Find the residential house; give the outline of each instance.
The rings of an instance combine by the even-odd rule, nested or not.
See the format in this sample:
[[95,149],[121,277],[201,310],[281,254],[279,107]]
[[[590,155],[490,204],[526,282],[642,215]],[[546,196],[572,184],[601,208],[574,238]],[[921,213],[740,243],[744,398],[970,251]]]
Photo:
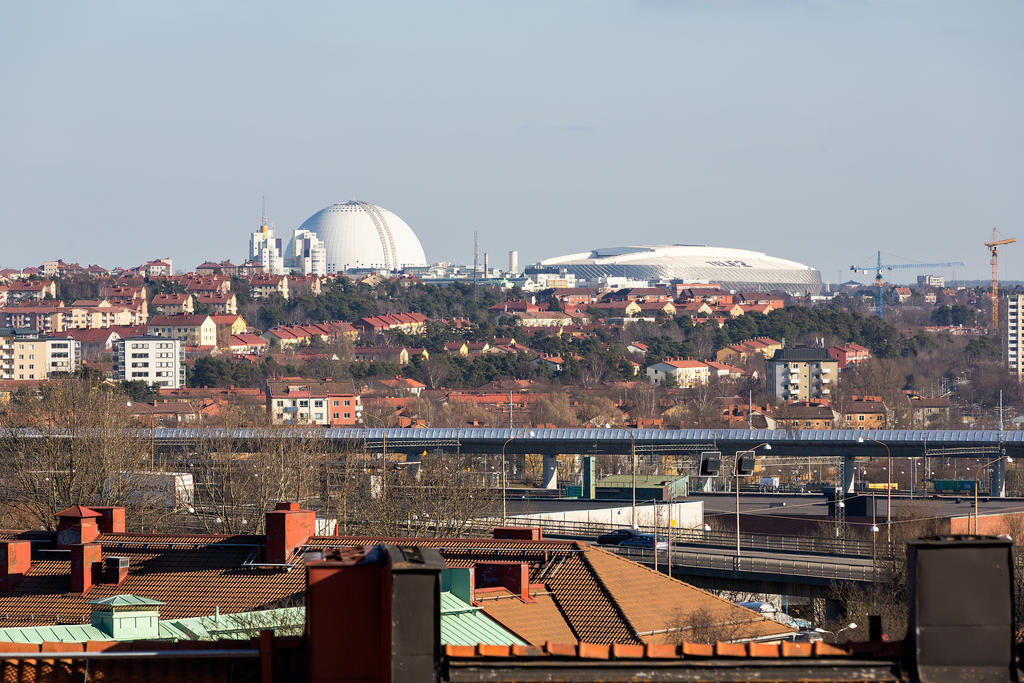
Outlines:
[[444,344],[443,348],[446,354],[451,355],[456,355],[466,357],[469,355],[469,349],[467,344],[462,341],[456,341],[450,342]]
[[151,305],[155,313],[163,315],[184,315],[191,314],[195,311],[193,295],[186,293],[175,293],[159,293],[154,295]]
[[267,350],[269,345],[266,339],[258,335],[245,333],[230,336],[226,348],[234,355],[258,355],[263,353]]
[[216,323],[209,315],[153,316],[148,325],[148,335],[180,340],[184,346],[195,347],[217,347],[217,330]]
[[389,394],[398,395],[420,396],[426,385],[413,379],[409,378],[395,377],[397,378],[381,380],[381,384]]
[[285,299],[289,299],[288,277],[284,275],[261,274],[251,276],[249,282],[251,289],[251,295],[253,299],[266,299],[278,294]]
[[836,425],[839,416],[829,405],[818,403],[800,402],[784,403],[776,409],[772,416],[779,429],[832,429]]
[[887,425],[887,417],[888,413],[885,406],[880,397],[876,396],[854,396],[841,407],[842,426],[849,429],[885,429]]
[[953,407],[949,399],[945,397],[933,398],[911,397],[909,400],[911,408],[911,421],[914,429],[928,429],[942,427],[951,424],[953,416]]
[[710,376],[710,369],[708,365],[702,362],[688,359],[679,359],[670,358],[646,367],[646,373],[649,380],[656,385],[661,385],[668,382],[682,388],[689,388],[707,383]]
[[362,417],[361,398],[351,381],[317,380],[289,378],[280,380],[267,380],[267,410],[273,424],[312,424],[334,427],[354,426],[360,422]]
[[873,356],[868,348],[852,343],[832,346],[828,349],[828,354],[838,362],[840,371],[844,369],[850,365],[870,359]]
[[375,363],[393,363],[399,365],[405,365],[409,363],[410,355],[409,350],[403,347],[356,347],[354,351],[354,358],[356,362]]
[[218,314],[233,315],[238,313],[237,298],[234,292],[228,292],[226,293],[205,293],[196,295],[196,304],[201,306],[212,314]]
[[40,301],[48,297],[52,299],[56,299],[56,284],[51,280],[15,280],[6,285],[7,296],[8,302],[13,303],[31,300]]
[[173,270],[172,259],[167,258],[163,259],[149,261],[137,269],[140,274],[150,278],[157,277],[168,277],[173,275]]
[[390,313],[376,316],[364,317],[352,323],[353,327],[363,336],[370,336],[390,330],[399,330],[408,334],[422,334],[426,329],[426,324],[429,318],[419,313]]
[[638,303],[671,303],[674,298],[673,293],[669,290],[665,288],[655,287],[632,287],[613,290],[606,293],[601,297],[602,301],[609,302],[620,302],[635,301]]
[[298,296],[306,294],[317,296],[321,295],[323,277],[318,275],[311,274],[303,276],[288,276],[288,286],[289,296]]
[[527,301],[513,300],[508,300],[489,307],[489,312],[494,313],[527,312],[535,312],[541,309],[535,304]]
[[248,328],[246,323],[242,316],[235,314],[215,314],[210,316],[215,325],[216,331],[217,346],[222,347],[227,346],[229,341],[232,336],[244,333]]
[[767,358],[783,348],[784,344],[768,337],[761,337],[747,340],[728,345],[716,353],[716,360],[723,363],[734,364],[743,364],[754,354]]
[[633,342],[626,345],[626,350],[631,354],[643,356],[646,356],[649,347],[645,344],[640,342]]
[[521,326],[525,328],[562,327],[573,323],[573,318],[569,315],[565,313],[554,311],[523,311],[519,312],[503,313],[498,315],[498,320],[509,319],[513,319]]
[[767,382],[767,392],[770,398],[777,401],[806,401],[817,398],[828,398],[832,395],[839,373],[838,362],[831,357],[825,348],[796,347],[777,350],[767,362],[766,372]]
[[171,401],[164,400],[155,400],[151,403],[139,402],[133,402],[129,409],[129,414],[137,421],[148,426],[157,426],[190,424],[198,421],[198,415],[196,410],[190,403],[182,401]]

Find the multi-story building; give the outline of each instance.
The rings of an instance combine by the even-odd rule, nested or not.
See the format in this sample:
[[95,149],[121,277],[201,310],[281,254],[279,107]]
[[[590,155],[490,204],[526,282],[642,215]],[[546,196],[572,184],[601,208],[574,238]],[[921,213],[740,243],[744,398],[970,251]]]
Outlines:
[[119,339],[114,343],[113,364],[113,376],[118,381],[143,381],[152,386],[171,389],[179,389],[185,386],[185,369],[184,346],[179,340],[153,336],[141,336]]
[[283,255],[282,239],[274,237],[274,231],[269,225],[265,215],[259,229],[251,234],[249,249],[249,260],[257,262],[262,265],[264,274],[283,275],[286,271]]
[[265,299],[277,294],[281,296],[285,299],[289,299],[289,277],[282,275],[273,275],[263,274],[261,275],[253,275],[250,279],[251,293],[252,299]]
[[770,398],[777,401],[807,401],[817,398],[830,398],[837,380],[839,368],[836,360],[831,357],[825,348],[794,347],[777,350],[767,362],[766,374],[767,382],[767,391]]
[[225,293],[202,293],[196,295],[196,304],[205,307],[211,314],[219,314],[232,315],[237,314],[237,296],[232,292]]
[[293,233],[291,263],[291,269],[302,275],[315,275],[322,276],[327,274],[326,249],[324,242],[314,232],[303,229],[296,229]]
[[153,296],[152,305],[155,313],[166,315],[171,315],[192,314],[194,311],[194,303],[193,296],[188,293],[173,293],[159,293]]
[[945,276],[928,274],[929,275],[921,275],[917,276],[917,282],[918,286],[923,286],[939,288],[945,287]]
[[688,388],[708,383],[710,377],[711,369],[707,364],[699,361],[684,359],[674,359],[670,358],[646,367],[646,373],[650,381],[657,386],[668,382],[674,383],[677,387]]
[[150,321],[148,327],[148,334],[154,336],[180,340],[185,346],[208,347],[216,346],[217,340],[217,330],[215,321],[208,315],[179,315],[175,316],[154,316]]
[[0,379],[17,380],[41,380],[48,379],[57,374],[70,374],[75,372],[81,367],[81,343],[75,339],[39,337],[35,330],[3,328],[0,332]]
[[1005,318],[1006,336],[1004,355],[1007,367],[1019,380],[1024,379],[1024,360],[1022,360],[1022,349],[1024,349],[1024,294],[1012,294],[1006,297],[1007,305]]
[[276,424],[314,424],[336,427],[356,425],[361,421],[362,411],[361,399],[351,381],[325,381],[301,379],[278,380],[267,381],[267,410],[272,422]]

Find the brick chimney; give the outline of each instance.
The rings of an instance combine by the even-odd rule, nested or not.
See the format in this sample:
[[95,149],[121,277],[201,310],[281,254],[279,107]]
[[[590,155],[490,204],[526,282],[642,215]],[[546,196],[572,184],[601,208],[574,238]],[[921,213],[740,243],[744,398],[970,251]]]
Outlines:
[[381,681],[436,681],[440,664],[440,574],[445,564],[437,549],[378,545],[373,547],[334,549],[325,552],[325,559],[307,563],[306,616],[309,660],[308,679],[312,683],[333,683],[340,680]]
[[475,582],[474,589],[499,588],[504,588],[525,602],[532,602],[530,595],[529,567],[527,563],[491,561],[475,563]]
[[58,549],[67,549],[77,544],[90,543],[98,538],[99,532],[97,520],[101,515],[90,508],[79,505],[75,505],[58,513],[57,545]]
[[71,545],[71,560],[70,593],[79,594],[88,593],[92,586],[100,581],[101,571],[101,545],[96,543],[86,543]]
[[126,515],[124,507],[101,506],[93,506],[89,508],[101,515],[97,520],[98,529],[100,533],[124,533],[126,526]]
[[266,513],[266,533],[265,562],[272,564],[287,564],[292,558],[294,551],[316,533],[316,519],[314,511],[300,509],[298,503],[288,502],[278,502],[275,510]]
[[0,594],[7,594],[17,586],[31,567],[31,543],[28,541],[0,540]]

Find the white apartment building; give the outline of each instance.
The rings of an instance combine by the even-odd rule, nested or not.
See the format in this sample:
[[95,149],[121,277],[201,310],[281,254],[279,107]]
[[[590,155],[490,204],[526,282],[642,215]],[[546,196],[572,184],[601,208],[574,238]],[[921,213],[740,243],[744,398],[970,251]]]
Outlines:
[[1019,381],[1024,379],[1024,364],[1021,354],[1024,343],[1024,295],[1018,294],[1007,295],[1007,305],[1005,318],[1006,332],[1006,338],[1004,356],[1008,370],[1016,375]]
[[325,243],[313,232],[303,229],[296,229],[293,233],[291,261],[291,269],[302,275],[313,275],[322,276],[327,274],[326,251]]
[[274,232],[264,218],[259,229],[251,234],[249,248],[249,260],[260,263],[263,267],[263,273],[268,274],[282,275],[287,273],[283,256],[282,239],[274,237]]
[[151,336],[123,338],[115,342],[113,356],[113,376],[116,381],[145,381],[148,385],[177,389],[185,387],[185,375],[184,348],[180,340]]

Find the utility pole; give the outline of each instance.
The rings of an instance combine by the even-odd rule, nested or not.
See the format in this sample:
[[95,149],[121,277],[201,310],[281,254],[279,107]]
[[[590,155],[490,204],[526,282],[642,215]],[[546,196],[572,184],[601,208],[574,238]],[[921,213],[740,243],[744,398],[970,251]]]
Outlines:
[[474,244],[473,267],[473,291],[474,301],[478,300],[478,231],[474,229]]

